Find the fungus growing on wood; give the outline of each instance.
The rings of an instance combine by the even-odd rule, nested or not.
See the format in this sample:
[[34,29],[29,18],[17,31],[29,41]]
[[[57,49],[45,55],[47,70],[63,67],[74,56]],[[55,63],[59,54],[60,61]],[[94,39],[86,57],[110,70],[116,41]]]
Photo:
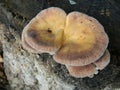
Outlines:
[[66,13],[61,9],[56,7],[50,7],[50,8],[43,10],[39,13],[30,22],[23,30],[22,37],[22,42],[23,48],[30,52],[37,53],[48,53],[52,55],[55,61],[61,64],[65,64],[68,70],[71,75],[77,78],[81,78],[88,77],[95,74],[100,70],[104,69],[108,64],[110,61],[110,55],[108,50],[106,50],[109,40],[107,35],[104,30],[103,26],[95,19],[94,18],[79,12],[73,12],[69,13],[66,17]]
[[25,43],[26,43],[24,48],[28,50],[26,47],[28,44],[28,48],[33,48],[32,50],[29,51],[32,51],[33,49],[38,50],[36,51],[43,53],[48,53],[53,54],[61,47],[63,34],[64,27],[66,18],[66,13],[61,9],[56,7],[52,7],[41,11],[36,17],[31,20],[29,24],[25,27],[23,31],[22,37],[23,47],[24,45],[24,41],[25,39]]
[[87,65],[94,62],[100,58],[102,56],[106,49],[108,45],[108,37],[105,32],[103,26],[95,19],[89,16],[79,12],[72,12],[70,13],[69,13],[66,19],[66,24],[64,32],[64,39],[62,47],[58,50],[54,56],[54,60],[59,63],[74,66],[82,66]]
[[77,78],[81,78],[88,77],[90,76],[98,73],[98,70],[102,70],[103,69],[109,64],[110,60],[110,55],[108,50],[106,50],[103,56],[98,59],[98,60],[93,63],[87,65],[81,66],[70,66],[66,65],[67,68],[70,74],[71,75]]

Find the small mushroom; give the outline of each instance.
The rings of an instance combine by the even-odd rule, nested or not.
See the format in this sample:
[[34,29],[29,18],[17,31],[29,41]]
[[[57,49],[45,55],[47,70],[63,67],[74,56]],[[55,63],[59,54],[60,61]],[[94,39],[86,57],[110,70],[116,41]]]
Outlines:
[[88,64],[90,65],[80,66],[66,66],[71,76],[72,75],[74,77],[79,78],[83,78],[88,77],[95,74],[97,71],[94,64]]
[[[41,11],[36,17],[32,19],[28,25],[23,29],[22,40],[23,43],[24,48],[28,50],[28,49],[29,48],[32,49],[29,51],[34,51],[33,49],[37,50],[39,52],[44,53],[48,53],[53,54],[60,48],[62,43],[63,31],[65,26],[66,14],[62,9],[56,7],[52,7]],[[27,46],[29,47],[27,49],[26,47]],[[25,47],[24,45],[26,45]]]
[[65,28],[64,33],[63,45],[61,47],[56,53],[53,58],[54,58],[55,61],[62,64],[74,66],[82,66],[87,65],[94,62],[100,58],[104,53],[108,45],[109,39],[108,41],[108,37],[104,30],[103,26],[95,19],[89,16],[79,12],[72,12],[67,16],[66,20],[66,24]]
[[101,58],[94,62],[94,63],[83,66],[70,66],[66,65],[67,68],[70,74],[71,75],[77,78],[81,78],[88,77],[90,76],[98,73],[98,70],[102,70],[103,69],[109,64],[110,60],[110,55],[108,50],[106,50],[104,54]]

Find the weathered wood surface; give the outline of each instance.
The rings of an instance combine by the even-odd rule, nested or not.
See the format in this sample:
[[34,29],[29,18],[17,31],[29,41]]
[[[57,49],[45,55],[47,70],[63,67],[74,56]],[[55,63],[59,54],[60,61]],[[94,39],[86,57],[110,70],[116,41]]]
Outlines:
[[55,74],[54,69],[56,69],[52,67],[57,67],[54,65],[57,65],[53,61],[51,57],[52,56],[46,55],[37,55],[29,53],[23,50],[21,46],[21,42],[19,34],[12,29],[12,28],[8,26],[8,29],[5,25],[1,24],[0,26],[0,30],[3,30],[3,34],[6,36],[3,36],[2,43],[3,43],[3,47],[4,55],[3,53],[4,59],[4,64],[5,70],[9,83],[11,87],[11,90],[50,90],[48,89],[55,90],[73,90],[74,88],[74,86],[65,82],[64,82]]
[[[106,1],[102,3],[102,0],[98,2],[95,0],[90,1],[86,0],[76,0],[77,4],[75,5],[70,5],[70,3],[66,0],[51,0],[48,2],[45,0],[46,2],[38,2],[43,0],[34,0],[30,2],[29,3],[29,0],[22,1],[24,0],[2,0],[2,6],[0,6],[0,31],[2,31],[2,38],[4,61],[4,66],[6,74],[12,90],[102,90],[100,89],[109,90],[113,90],[116,88],[120,88],[120,56],[119,58],[120,53],[119,48],[120,50],[120,40],[119,42],[120,34],[120,24],[119,26],[120,21],[119,18],[120,6],[118,5],[119,1],[115,2],[111,0]],[[109,51],[110,49],[111,55],[111,62],[108,66],[107,68],[106,68],[97,75],[96,75],[92,78],[77,79],[70,76],[67,71],[65,67],[62,65],[55,63],[52,58],[53,57],[48,54],[35,54],[29,53],[24,50],[21,45],[21,35],[23,27],[24,27],[29,20],[37,14],[40,10],[50,6],[57,6],[62,8],[67,12],[69,12],[75,10],[79,11],[84,12],[98,19],[103,25],[110,38]],[[106,13],[107,8],[106,10],[107,7],[110,11],[110,15]],[[102,10],[102,7],[105,11],[100,13],[100,10]]]

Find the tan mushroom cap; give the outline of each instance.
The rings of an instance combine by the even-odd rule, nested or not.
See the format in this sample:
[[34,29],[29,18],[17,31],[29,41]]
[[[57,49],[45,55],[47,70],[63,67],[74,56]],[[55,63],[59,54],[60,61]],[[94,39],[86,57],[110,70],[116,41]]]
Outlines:
[[102,70],[103,69],[109,64],[110,60],[110,55],[108,50],[106,50],[103,56],[96,61],[94,63],[83,66],[70,66],[66,65],[67,68],[70,74],[71,75],[77,78],[81,78],[88,77],[97,73],[98,73],[98,70]]
[[68,14],[66,21],[66,26],[64,32],[64,41],[62,47],[58,50],[54,56],[54,60],[59,63],[68,65],[77,66],[82,66],[87,65],[94,62],[100,58],[102,56],[106,49],[108,45],[108,37],[104,30],[103,26],[95,19],[89,16],[79,12],[70,12],[72,13]]
[[108,50],[106,50],[104,54],[100,59],[93,63],[96,65],[96,69],[101,70],[103,69],[109,64],[110,60],[110,54]]
[[71,76],[78,78],[83,78],[88,77],[95,74],[97,71],[94,64],[88,64],[90,65],[80,66],[66,66]]
[[33,48],[37,50],[39,50],[39,52],[44,53],[48,53],[53,54],[60,48],[62,43],[63,31],[65,26],[66,14],[62,9],[56,7],[52,7],[41,11],[36,17],[31,20],[29,24],[25,27],[23,31],[24,33],[24,37],[26,41],[26,43],[27,43]]

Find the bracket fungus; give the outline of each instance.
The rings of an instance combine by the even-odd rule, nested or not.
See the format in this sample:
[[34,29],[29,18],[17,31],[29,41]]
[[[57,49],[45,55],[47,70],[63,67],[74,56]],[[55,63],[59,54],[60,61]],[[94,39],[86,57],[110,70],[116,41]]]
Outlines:
[[67,68],[71,76],[73,76],[77,78],[80,78],[89,77],[95,74],[97,71],[94,65],[95,64],[88,64],[90,65],[80,66],[68,66],[66,65]]
[[[62,9],[54,7],[52,7],[41,11],[36,17],[32,19],[28,25],[23,29],[22,40],[24,48],[29,51],[34,52],[34,50],[35,50],[41,53],[48,53],[53,54],[60,48],[62,43],[63,31],[65,26],[66,14]],[[29,49],[31,47],[32,50],[27,49],[25,46],[28,46]]]
[[96,61],[90,64],[82,66],[72,66],[66,65],[66,66],[68,70],[71,75],[77,78],[81,78],[93,76],[93,75],[98,73],[98,70],[102,70],[103,69],[109,64],[110,60],[110,55],[108,50],[106,50],[102,57],[101,57]]
[[56,61],[56,62],[69,65],[76,66],[81,66],[89,64],[95,61],[101,57],[106,49],[108,44],[108,38],[104,30],[104,29],[100,23],[95,19],[89,16],[82,13],[76,12],[73,12],[69,13],[66,19],[66,24],[64,32],[64,39],[62,47],[57,52],[54,56],[54,58]]
[[66,65],[66,66],[68,70],[71,75],[77,78],[82,78],[90,76],[96,74],[98,71],[103,69],[107,66],[110,61],[110,56],[109,52],[107,48],[109,41],[108,37],[102,25],[94,18],[85,14],[76,11],[72,12],[67,15],[66,14],[62,9],[55,7],[51,7],[43,10],[34,17],[23,30],[22,37],[22,42],[23,48],[30,52],[35,53],[47,53],[51,54],[56,62]]

